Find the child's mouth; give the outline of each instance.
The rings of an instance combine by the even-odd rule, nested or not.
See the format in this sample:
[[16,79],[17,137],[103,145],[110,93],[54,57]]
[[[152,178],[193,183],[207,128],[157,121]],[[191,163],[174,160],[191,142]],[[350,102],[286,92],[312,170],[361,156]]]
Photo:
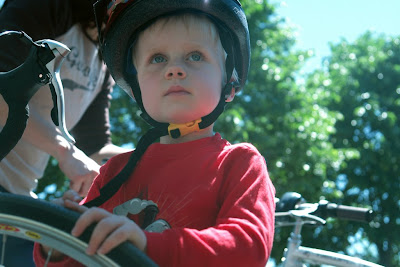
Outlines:
[[170,87],[165,94],[165,96],[175,96],[188,95],[189,93],[186,89],[181,86],[179,86],[175,85]]

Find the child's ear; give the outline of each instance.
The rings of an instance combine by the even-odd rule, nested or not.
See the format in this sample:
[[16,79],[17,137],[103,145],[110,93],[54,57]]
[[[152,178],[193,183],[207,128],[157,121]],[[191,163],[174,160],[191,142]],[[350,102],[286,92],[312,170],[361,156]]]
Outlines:
[[233,101],[233,100],[235,96],[235,90],[234,86],[231,90],[230,94],[225,96],[225,100],[226,98],[225,102],[229,102]]

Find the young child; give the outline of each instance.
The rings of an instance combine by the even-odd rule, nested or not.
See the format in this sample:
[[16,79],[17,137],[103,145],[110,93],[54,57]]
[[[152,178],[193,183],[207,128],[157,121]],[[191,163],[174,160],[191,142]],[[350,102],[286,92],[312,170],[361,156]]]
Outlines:
[[[265,160],[252,144],[243,143],[232,145],[217,133],[213,133],[214,122],[223,109],[224,104],[233,100],[235,94],[245,83],[249,61],[249,40],[246,20],[238,0],[179,1],[163,0],[110,2],[109,23],[105,29],[103,55],[116,81],[126,90],[130,90],[145,115],[143,117],[154,126],[140,141],[135,151],[114,157],[103,166],[83,202],[87,206],[100,206],[88,209],[66,199],[63,205],[83,212],[72,231],[72,235],[79,236],[92,222],[98,222],[89,243],[87,254],[106,253],[119,244],[127,240],[131,242],[161,266],[265,266],[272,247],[274,228],[274,188],[268,176]],[[57,253],[48,266],[76,266],[76,262]],[[36,263],[41,266],[45,262],[47,249],[36,245],[34,254]],[[160,143],[152,143],[159,137]],[[127,53],[117,52],[117,48]]]

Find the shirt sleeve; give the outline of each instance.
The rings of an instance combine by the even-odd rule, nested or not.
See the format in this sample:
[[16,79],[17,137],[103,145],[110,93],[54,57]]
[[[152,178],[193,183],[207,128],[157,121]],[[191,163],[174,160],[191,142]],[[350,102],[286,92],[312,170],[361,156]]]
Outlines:
[[90,156],[108,144],[111,144],[111,137],[109,115],[109,111],[112,87],[114,83],[108,71],[101,91],[90,105],[78,123],[71,132],[76,140],[76,146]]
[[226,181],[220,193],[220,210],[214,226],[201,230],[185,228],[168,229],[161,233],[154,233],[146,232],[147,240],[147,255],[161,266],[260,266],[264,267],[271,252],[274,232],[274,218],[275,204],[274,200],[275,190],[269,178],[264,158],[258,152],[253,154],[253,150],[250,146],[248,151],[239,150],[232,155],[232,159],[226,165],[222,174]]
[[84,265],[80,263],[69,257],[65,256],[59,261],[48,262],[47,265],[45,265],[46,261],[46,256],[42,254],[40,244],[35,242],[34,246],[33,257],[35,265],[38,267],[44,266],[51,267],[61,267],[70,266],[79,267],[84,266]]

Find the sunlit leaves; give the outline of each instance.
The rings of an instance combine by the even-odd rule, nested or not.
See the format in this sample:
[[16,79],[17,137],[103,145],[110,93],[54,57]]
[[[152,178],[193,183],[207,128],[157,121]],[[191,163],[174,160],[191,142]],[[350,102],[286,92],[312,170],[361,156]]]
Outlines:
[[400,242],[396,234],[388,236],[382,233],[393,232],[395,225],[394,219],[399,218],[400,208],[398,204],[400,176],[399,174],[400,148],[398,140],[400,133],[398,118],[400,113],[398,88],[400,84],[400,43],[398,38],[366,32],[352,44],[343,41],[338,44],[331,46],[332,54],[328,61],[327,67],[328,71],[327,75],[332,82],[328,89],[333,90],[338,98],[329,105],[330,110],[336,110],[343,114],[343,120],[338,121],[335,126],[337,130],[332,139],[336,147],[356,149],[359,153],[358,159],[346,161],[346,168],[342,168],[342,180],[346,181],[343,192],[345,201],[372,206],[377,213],[377,222],[375,226],[380,225],[380,232],[367,231],[366,235],[375,243],[381,259],[381,263],[386,266],[397,266],[400,260],[396,248]]

